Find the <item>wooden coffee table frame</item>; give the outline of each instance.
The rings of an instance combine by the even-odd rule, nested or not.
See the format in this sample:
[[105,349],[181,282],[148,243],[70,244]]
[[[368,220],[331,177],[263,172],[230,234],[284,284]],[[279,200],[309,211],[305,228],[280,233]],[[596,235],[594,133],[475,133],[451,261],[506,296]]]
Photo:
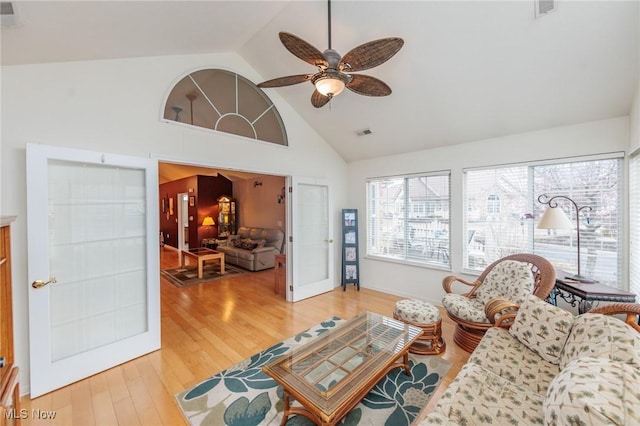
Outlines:
[[180,263],[181,267],[185,267],[185,257],[189,257],[197,260],[198,266],[198,278],[202,280],[203,274],[204,262],[212,260],[216,260],[216,259],[220,261],[220,271],[221,275],[225,273],[224,253],[220,252],[207,248],[202,247],[198,247],[193,249],[180,251]]
[[[262,370],[284,388],[284,413],[281,425],[285,425],[289,416],[296,414],[305,416],[318,425],[335,425],[362,400],[378,381],[394,368],[403,367],[407,376],[411,375],[409,365],[408,351],[411,345],[422,333],[421,329],[393,319],[369,312],[364,312],[264,366]],[[291,397],[299,402],[301,406],[291,407]],[[329,382],[328,388],[323,388],[322,384],[325,380]]]

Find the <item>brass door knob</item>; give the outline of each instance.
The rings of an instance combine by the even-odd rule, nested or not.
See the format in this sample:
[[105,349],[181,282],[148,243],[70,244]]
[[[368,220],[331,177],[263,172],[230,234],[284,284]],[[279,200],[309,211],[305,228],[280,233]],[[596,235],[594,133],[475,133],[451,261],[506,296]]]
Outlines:
[[42,288],[43,287],[49,284],[55,284],[57,281],[55,277],[51,277],[49,281],[37,280],[32,283],[32,287],[36,289]]

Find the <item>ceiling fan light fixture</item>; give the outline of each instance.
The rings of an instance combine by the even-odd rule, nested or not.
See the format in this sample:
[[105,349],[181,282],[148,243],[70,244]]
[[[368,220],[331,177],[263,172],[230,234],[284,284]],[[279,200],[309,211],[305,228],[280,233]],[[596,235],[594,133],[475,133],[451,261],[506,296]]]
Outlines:
[[314,85],[315,89],[311,97],[311,103],[314,107],[319,108],[325,105],[334,97],[338,95],[346,88],[357,94],[369,96],[387,96],[391,94],[391,89],[387,84],[377,78],[361,74],[350,74],[356,72],[366,70],[382,64],[391,58],[402,48],[404,41],[398,37],[389,37],[371,41],[358,46],[352,49],[343,57],[331,47],[331,0],[327,0],[328,6],[328,49],[322,52],[312,45],[296,36],[287,32],[279,32],[280,41],[288,51],[298,58],[317,68],[318,72],[314,74],[291,75],[268,80],[258,84],[260,88],[282,87],[309,81]]
[[339,95],[345,88],[347,81],[345,74],[339,73],[333,73],[323,72],[313,78],[312,82],[316,88],[317,91],[323,95],[329,97],[333,97]]

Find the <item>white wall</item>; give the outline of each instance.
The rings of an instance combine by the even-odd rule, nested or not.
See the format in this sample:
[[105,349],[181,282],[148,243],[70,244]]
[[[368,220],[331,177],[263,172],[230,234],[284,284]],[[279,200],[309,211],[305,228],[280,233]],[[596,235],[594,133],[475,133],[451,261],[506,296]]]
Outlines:
[[[2,96],[1,197],[0,214],[19,216],[14,226],[13,281],[16,360],[21,369],[23,390],[28,391],[28,294],[27,257],[25,144],[29,142],[146,157],[150,156],[217,167],[255,171],[278,175],[294,175],[326,178],[334,188],[335,223],[339,223],[339,213],[345,202],[347,165],[274,91],[269,93],[284,121],[289,139],[289,148],[218,133],[162,122],[160,118],[165,97],[172,86],[186,74],[200,68],[221,68],[236,72],[256,82],[263,79],[238,56],[233,54],[204,55],[176,56],[2,67]],[[340,256],[336,252],[335,271],[339,271]]]
[[[349,163],[349,185],[348,208],[358,208],[361,216],[362,230],[359,234],[361,275],[361,286],[384,291],[406,297],[413,297],[439,304],[444,293],[441,286],[442,278],[449,274],[461,275],[462,265],[463,182],[462,173],[463,168],[613,152],[622,152],[627,149],[629,137],[629,117],[612,119],[503,137],[400,155]],[[446,271],[366,258],[366,199],[365,182],[367,178],[433,171],[451,170],[451,251],[452,271]]]
[[633,101],[630,113],[630,126],[629,149],[629,153],[632,153],[639,149],[640,149],[640,78],[639,78],[637,87],[635,95]]

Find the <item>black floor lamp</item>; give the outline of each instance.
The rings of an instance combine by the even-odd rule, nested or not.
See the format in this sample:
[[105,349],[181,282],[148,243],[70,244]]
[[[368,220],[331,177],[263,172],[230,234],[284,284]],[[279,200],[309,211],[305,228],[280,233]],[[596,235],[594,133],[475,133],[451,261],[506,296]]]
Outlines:
[[545,211],[537,228],[540,229],[573,229],[574,227],[570,220],[565,213],[563,209],[559,208],[556,199],[563,199],[569,201],[574,207],[576,211],[576,223],[575,228],[577,233],[577,275],[566,276],[565,278],[585,283],[593,283],[597,281],[581,275],[580,230],[580,222],[579,217],[580,211],[585,210],[590,211],[593,209],[589,206],[585,206],[579,207],[574,200],[566,196],[561,195],[550,197],[545,194],[538,196],[538,202],[550,206]]

